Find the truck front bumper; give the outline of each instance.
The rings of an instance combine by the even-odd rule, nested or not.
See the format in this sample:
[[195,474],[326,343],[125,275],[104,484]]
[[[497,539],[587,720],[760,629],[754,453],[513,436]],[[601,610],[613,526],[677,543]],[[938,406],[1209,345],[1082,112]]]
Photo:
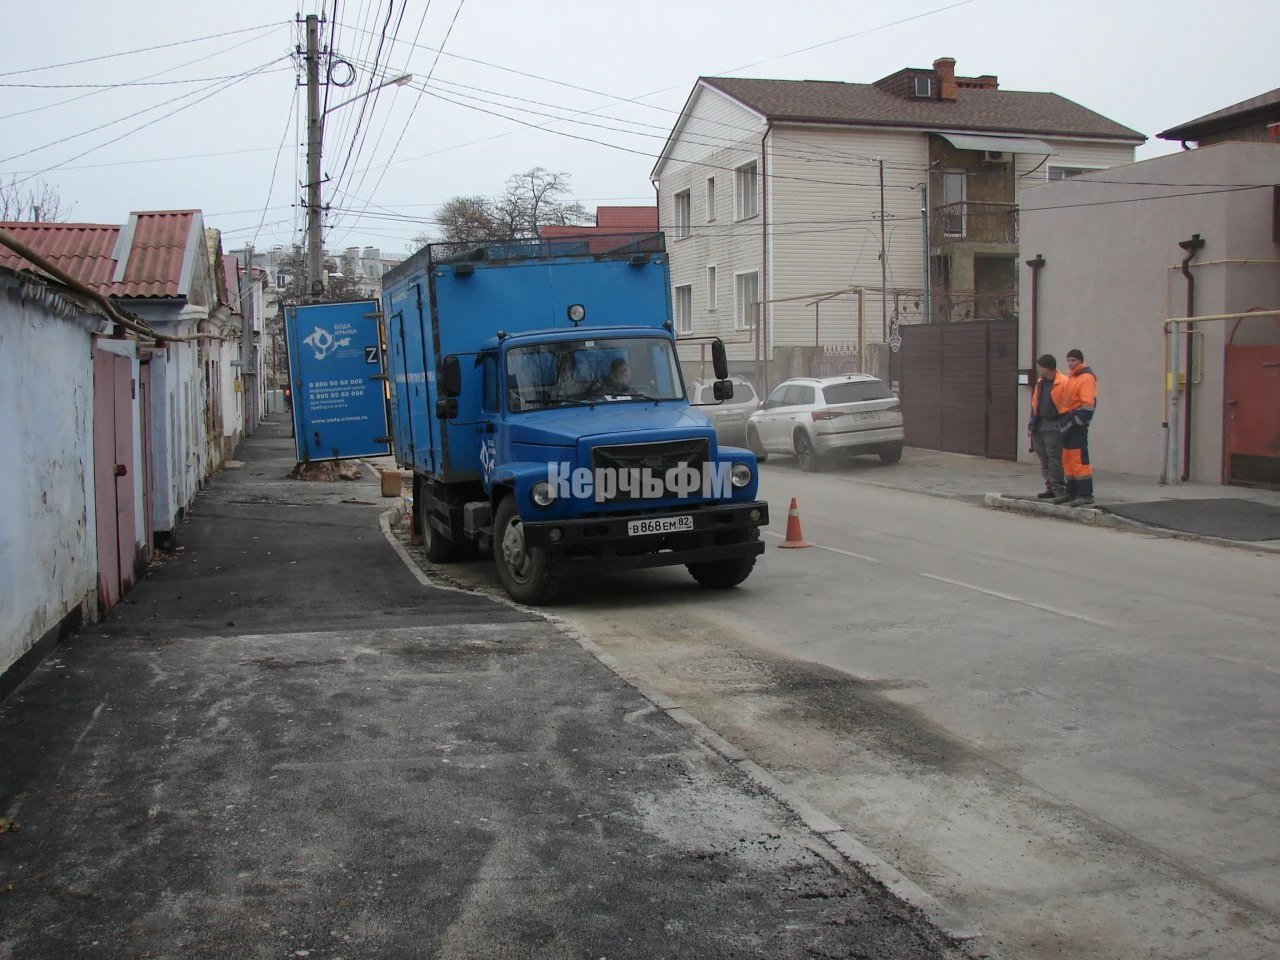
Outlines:
[[[581,519],[523,523],[525,542],[529,547],[550,549],[557,563],[590,565],[612,569],[628,569],[711,562],[728,559],[752,557],[764,553],[764,545],[758,536],[758,528],[769,523],[768,504],[762,501],[671,509],[660,512],[641,512]],[[685,516],[692,516],[693,529],[660,534],[630,535],[629,521]]]

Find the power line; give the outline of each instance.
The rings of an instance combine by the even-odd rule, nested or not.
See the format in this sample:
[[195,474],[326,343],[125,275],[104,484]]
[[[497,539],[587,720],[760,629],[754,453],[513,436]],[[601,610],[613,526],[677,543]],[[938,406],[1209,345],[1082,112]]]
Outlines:
[[243,33],[263,30],[269,27],[279,26],[282,22],[271,22],[266,24],[208,35],[200,37],[147,47],[43,66],[26,68],[0,73],[0,77],[18,75],[72,66],[141,53],[170,48]]
[[[185,93],[126,115],[73,134],[65,136],[37,147],[32,148],[1,159],[0,163],[5,163],[87,135],[161,108],[168,105],[194,96],[202,91],[199,90]],[[285,58],[276,58],[252,70],[235,76],[237,82],[254,73],[259,72]]]
[[[280,159],[294,116],[298,97],[296,83],[290,98],[289,109],[276,154],[267,195],[260,218],[258,231],[261,231],[275,187],[276,176],[279,166]],[[255,247],[259,233],[255,233],[252,243]]]
[[[387,163],[383,165],[378,178],[369,194],[370,203],[377,192],[404,139],[422,98],[423,91],[419,90],[399,135],[391,151],[387,156]],[[431,81],[442,51],[447,45],[465,0],[459,0],[435,59],[432,64],[423,83],[423,87]],[[420,33],[432,0],[428,0],[418,31]],[[411,47],[415,46],[419,37],[416,33]],[[344,239],[351,234],[350,228],[343,238]],[[404,64],[407,71],[408,58]]]
[[105,147],[115,143],[212,97],[243,81],[259,74],[265,67],[277,61],[273,60],[259,68],[242,74],[236,79],[225,82],[198,99],[183,105],[168,113],[150,120],[109,140],[91,147],[68,159],[47,167],[11,184],[13,186],[27,182],[35,177],[61,167]]
[[[353,158],[353,151],[356,156],[363,151],[368,131],[367,127],[361,137],[361,130],[366,114],[375,105],[381,90],[375,90],[375,82],[378,78],[378,67],[382,54],[394,9],[394,0],[388,0],[388,9],[380,32],[377,49],[374,55],[368,88],[360,103],[359,115],[356,117],[354,130],[350,137],[346,156],[341,169],[334,181],[336,185],[342,185],[348,168]],[[373,104],[369,103],[371,93],[373,97]],[[407,4],[407,0],[402,6],[402,13]],[[359,151],[356,150],[357,138],[359,142]]]
[[[144,85],[139,81],[148,81],[155,77],[161,76],[217,57],[268,37],[272,28],[268,28],[266,32],[248,38],[193,60],[188,60],[167,68],[133,78],[133,81],[120,85]],[[1,120],[38,112],[91,98],[113,88],[111,85],[51,103],[25,109],[0,116]],[[168,81],[168,83],[181,83],[190,81]],[[229,79],[229,78],[207,78],[208,80]]]

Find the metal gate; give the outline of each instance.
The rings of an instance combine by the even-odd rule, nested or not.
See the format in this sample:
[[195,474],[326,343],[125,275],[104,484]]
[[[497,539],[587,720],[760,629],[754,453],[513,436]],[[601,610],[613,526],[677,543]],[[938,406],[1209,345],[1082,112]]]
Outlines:
[[994,458],[1017,459],[1017,321],[994,320],[944,324],[922,324],[901,326],[901,395],[907,445]]
[[1242,319],[1235,327],[1225,357],[1224,468],[1226,483],[1280,489],[1280,320],[1268,317]]
[[98,349],[93,356],[94,405],[93,445],[94,451],[99,610],[104,612],[116,604],[131,588],[134,583],[136,562],[134,480],[129,468],[137,462],[133,454],[133,419],[134,385],[131,359]]

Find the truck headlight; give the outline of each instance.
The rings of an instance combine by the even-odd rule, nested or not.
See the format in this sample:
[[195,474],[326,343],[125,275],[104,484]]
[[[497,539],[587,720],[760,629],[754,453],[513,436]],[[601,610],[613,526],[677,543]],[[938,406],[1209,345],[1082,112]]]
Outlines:
[[555,499],[552,491],[547,481],[538,481],[530,488],[530,496],[534,504],[540,507],[548,507]]
[[746,463],[738,462],[733,464],[731,471],[731,481],[733,486],[737,488],[743,488],[747,486],[751,483],[753,476],[752,468]]

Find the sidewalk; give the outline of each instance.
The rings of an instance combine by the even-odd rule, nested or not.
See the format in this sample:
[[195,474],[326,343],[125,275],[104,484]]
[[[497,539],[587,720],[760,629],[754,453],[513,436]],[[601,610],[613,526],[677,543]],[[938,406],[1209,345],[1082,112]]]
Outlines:
[[[825,465],[825,471],[853,481],[950,499],[957,499],[1003,509],[1101,525],[1123,526],[1270,551],[1280,550],[1280,492],[1202,483],[1159,484],[1154,478],[1100,471],[1095,476],[1096,502],[1094,509],[1068,508],[1035,500],[1044,485],[1038,465],[907,447],[899,464],[886,466],[866,457]],[[778,463],[792,469],[792,461],[782,458]]]
[[482,597],[421,585],[379,532],[386,506],[375,480],[307,484],[285,478],[293,460],[285,424],[269,424],[238,451],[244,465],[224,471],[199,498],[179,537],[183,548],[142,582],[106,622],[75,635],[0,706],[0,815],[21,828],[0,834],[0,957],[420,958],[957,957],[958,951],[918,913],[852,866],[793,812],[552,624],[526,611]]

